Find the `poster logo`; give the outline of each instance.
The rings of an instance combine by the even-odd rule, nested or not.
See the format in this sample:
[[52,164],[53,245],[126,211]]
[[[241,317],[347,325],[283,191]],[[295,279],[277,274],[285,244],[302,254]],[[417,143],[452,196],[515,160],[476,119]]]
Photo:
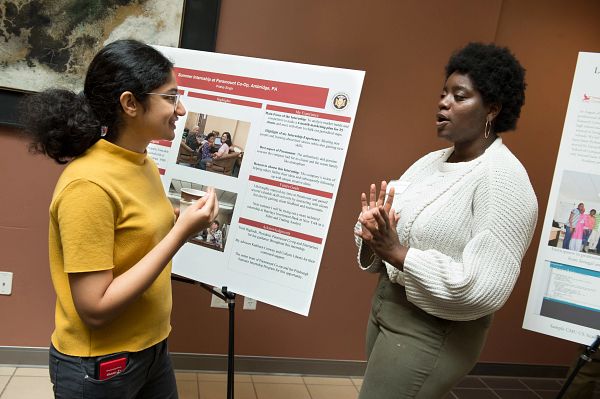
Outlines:
[[347,95],[343,93],[338,93],[333,97],[332,102],[333,105],[336,110],[342,110],[346,108],[349,103],[349,100]]

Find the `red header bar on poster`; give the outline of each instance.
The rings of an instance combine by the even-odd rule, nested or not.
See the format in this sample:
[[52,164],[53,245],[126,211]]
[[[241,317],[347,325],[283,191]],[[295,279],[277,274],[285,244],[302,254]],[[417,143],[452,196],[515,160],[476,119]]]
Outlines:
[[314,195],[331,199],[334,194],[327,192],[306,187],[265,178],[252,175],[249,176],[249,180],[272,186],[279,187],[285,189],[291,190]]
[[249,219],[243,218],[239,218],[239,223],[242,224],[247,225],[261,229],[296,238],[315,243],[320,244],[322,243],[322,239],[318,237],[313,236],[287,229],[278,227],[264,223],[255,221]]
[[352,118],[344,116],[329,114],[321,113],[310,111],[303,110],[284,107],[272,105],[267,105],[267,110],[294,114],[309,117],[338,121],[348,123],[350,123],[351,119]]
[[244,100],[235,99],[226,97],[209,95],[201,93],[191,92],[187,92],[190,97],[200,98],[208,100],[239,105],[251,107],[256,108],[261,108],[263,104]]
[[210,72],[175,67],[176,79],[179,86],[204,90],[213,91],[246,97],[262,99],[318,108],[324,109],[329,91],[327,88],[282,82]]
[[166,147],[171,147],[172,145],[172,141],[166,140],[152,140],[151,143],[154,144]]

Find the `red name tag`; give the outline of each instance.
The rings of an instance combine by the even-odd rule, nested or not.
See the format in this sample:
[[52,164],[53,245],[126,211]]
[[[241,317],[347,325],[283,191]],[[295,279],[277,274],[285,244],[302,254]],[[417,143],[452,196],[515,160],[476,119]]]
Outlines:
[[98,369],[98,375],[97,380],[105,380],[110,378],[122,372],[125,368],[127,364],[127,357],[118,358],[101,362]]

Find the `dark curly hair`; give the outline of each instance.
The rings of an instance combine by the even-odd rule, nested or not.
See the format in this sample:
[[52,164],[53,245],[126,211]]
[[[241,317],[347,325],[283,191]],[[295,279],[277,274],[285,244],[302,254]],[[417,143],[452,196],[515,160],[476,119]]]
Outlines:
[[501,111],[492,123],[493,132],[497,133],[514,130],[525,100],[525,70],[509,49],[491,44],[475,43],[470,43],[453,54],[445,68],[446,74],[446,79],[454,72],[467,75],[473,83],[476,90],[480,93],[485,104],[501,104]]
[[20,107],[20,119],[25,131],[33,136],[30,148],[32,152],[45,154],[62,164],[83,153],[101,138],[101,130],[107,131],[105,139],[112,141],[116,139],[122,119],[121,94],[128,90],[145,106],[147,102],[147,93],[168,82],[174,64],[154,48],[136,40],[118,40],[107,45],[98,52],[90,63],[85,79],[84,90],[79,94],[63,89],[50,89],[26,97]]

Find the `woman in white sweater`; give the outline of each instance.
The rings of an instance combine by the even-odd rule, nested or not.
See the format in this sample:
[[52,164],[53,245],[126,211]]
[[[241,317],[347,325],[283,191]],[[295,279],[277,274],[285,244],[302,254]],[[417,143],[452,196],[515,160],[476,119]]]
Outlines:
[[483,346],[493,313],[505,303],[515,284],[524,254],[530,243],[537,219],[537,201],[525,169],[503,143],[498,134],[515,128],[524,100],[524,70],[508,49],[490,45],[471,43],[453,55],[446,67],[446,81],[442,90],[436,117],[438,136],[452,143],[453,147],[428,154],[413,164],[390,189],[385,200],[387,184],[383,181],[378,195],[375,185],[371,185],[368,199],[364,192],[361,197],[362,209],[355,231],[360,267],[366,271],[381,273],[367,329],[367,346],[368,364],[360,395],[360,399],[412,398],[441,399],[475,364]]

